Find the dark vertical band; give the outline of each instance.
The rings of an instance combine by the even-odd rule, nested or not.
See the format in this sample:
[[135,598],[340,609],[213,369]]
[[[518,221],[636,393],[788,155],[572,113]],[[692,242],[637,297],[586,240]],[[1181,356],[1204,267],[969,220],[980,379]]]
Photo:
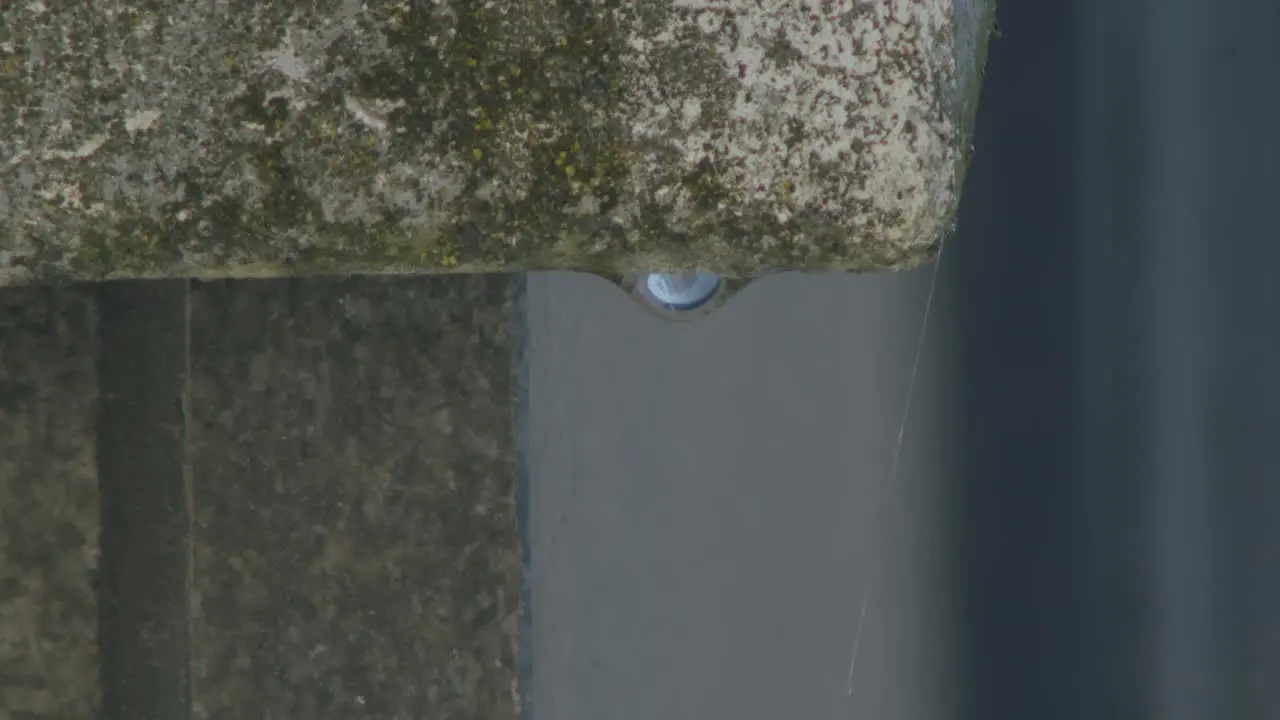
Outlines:
[[190,528],[186,479],[187,292],[186,281],[132,281],[103,284],[98,291],[100,307],[100,344],[97,362],[100,402],[97,439],[97,460],[102,506],[101,570],[99,631],[104,712],[107,719],[164,720],[186,717],[189,712],[189,665],[190,649],[188,585]]

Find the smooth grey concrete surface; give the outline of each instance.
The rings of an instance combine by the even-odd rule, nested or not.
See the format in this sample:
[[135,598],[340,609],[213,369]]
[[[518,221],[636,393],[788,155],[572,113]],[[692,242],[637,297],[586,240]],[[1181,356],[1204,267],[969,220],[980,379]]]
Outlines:
[[1081,485],[1087,489],[1088,609],[1092,626],[1087,645],[1101,662],[1087,674],[1089,700],[1077,716],[1096,717],[1109,705],[1131,718],[1280,718],[1280,512],[1280,291],[1280,46],[1275,42],[1280,6],[1268,0],[1176,0],[1159,4],[1093,0],[1077,8],[1079,157],[1069,173],[1077,182],[1080,284],[1089,288],[1079,307],[1082,448]]
[[[906,717],[947,718],[955,709],[948,642],[950,603],[937,442],[927,420],[937,413],[936,367],[926,362],[917,396],[926,398],[908,434],[904,476],[894,483],[889,474],[929,272],[895,275],[778,275],[756,282],[712,316],[691,324],[670,323],[651,315],[602,279],[568,272],[530,276],[527,293],[529,474],[531,510],[534,717],[554,720]],[[874,573],[878,573],[851,697],[845,693],[850,652],[862,596]]]

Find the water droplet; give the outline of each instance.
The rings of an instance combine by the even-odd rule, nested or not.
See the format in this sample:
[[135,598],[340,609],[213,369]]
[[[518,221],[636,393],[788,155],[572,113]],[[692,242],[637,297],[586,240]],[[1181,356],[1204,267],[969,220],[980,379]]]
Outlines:
[[687,311],[699,308],[715,297],[722,285],[721,276],[711,273],[692,271],[685,271],[676,273],[652,273],[645,277],[643,285],[648,299],[664,309],[671,311]]

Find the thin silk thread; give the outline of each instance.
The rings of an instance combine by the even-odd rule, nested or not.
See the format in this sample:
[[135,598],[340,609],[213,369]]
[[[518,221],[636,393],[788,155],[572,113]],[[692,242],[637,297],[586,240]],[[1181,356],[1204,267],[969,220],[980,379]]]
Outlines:
[[[902,415],[897,435],[889,476],[889,482],[896,482],[899,468],[905,433],[908,423],[919,369],[919,365],[926,337],[938,277],[946,242],[944,237],[939,246],[932,273],[923,318],[919,332]],[[874,593],[876,576],[873,572],[863,593],[857,624],[852,644],[846,689],[846,696],[852,696],[854,687],[853,683],[857,660],[870,601]]]

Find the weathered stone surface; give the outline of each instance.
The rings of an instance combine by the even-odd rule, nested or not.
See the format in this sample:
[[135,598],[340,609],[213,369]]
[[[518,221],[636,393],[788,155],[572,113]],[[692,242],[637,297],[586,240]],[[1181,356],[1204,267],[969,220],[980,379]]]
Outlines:
[[99,504],[94,461],[94,406],[97,397],[94,369],[94,320],[91,296],[74,289],[0,289],[0,718],[93,718],[100,707],[97,637],[98,606],[94,578],[98,563]]
[[515,660],[520,604],[521,551],[515,509],[516,472],[511,383],[511,281],[503,275],[404,279],[282,280],[193,285],[191,303],[193,522],[193,716],[197,718],[252,717],[515,718],[518,706]]
[[505,271],[565,266],[613,276],[639,270],[694,266],[742,276],[775,268],[906,268],[929,258],[952,224],[967,158],[993,0],[642,0],[638,2],[331,0],[315,3],[240,0],[65,3],[25,0],[7,7],[0,30],[0,283],[64,277],[255,276],[319,272]]

